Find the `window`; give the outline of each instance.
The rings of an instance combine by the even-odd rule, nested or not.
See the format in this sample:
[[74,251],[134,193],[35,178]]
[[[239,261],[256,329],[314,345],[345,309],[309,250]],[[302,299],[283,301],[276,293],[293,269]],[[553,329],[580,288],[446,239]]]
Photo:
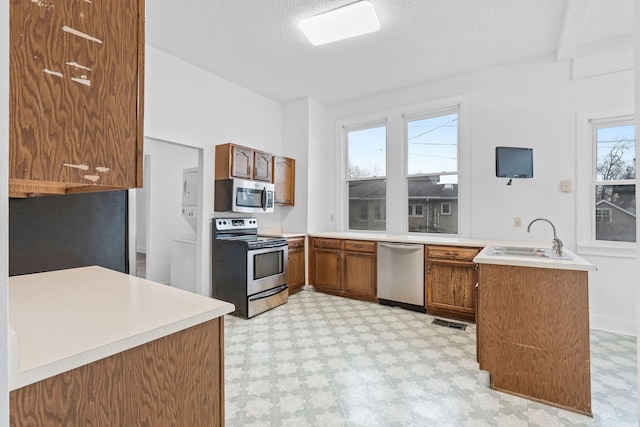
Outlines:
[[457,214],[458,192],[458,108],[410,117],[406,120],[407,174],[407,190],[409,206],[422,205],[420,217],[409,209],[408,232],[458,234],[458,219]]
[[409,205],[409,208],[408,213],[410,217],[423,217],[424,215],[424,206],[420,204],[418,205]]
[[593,190],[592,218],[595,234],[595,241],[616,242],[636,242],[636,237],[635,150],[635,128],[632,118],[592,121],[592,132],[594,156],[593,171]]
[[[347,156],[348,217],[350,230],[386,230],[386,125],[380,124],[364,128],[347,129],[346,134]],[[372,218],[369,218],[368,212],[373,212]]]
[[611,209],[609,208],[596,208],[596,223],[611,223]]

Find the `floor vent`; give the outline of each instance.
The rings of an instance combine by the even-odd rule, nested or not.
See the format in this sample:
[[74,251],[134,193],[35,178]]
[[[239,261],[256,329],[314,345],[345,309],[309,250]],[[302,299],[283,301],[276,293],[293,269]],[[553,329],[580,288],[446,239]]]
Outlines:
[[432,324],[449,327],[452,328],[464,331],[464,329],[465,331],[467,326],[466,324],[435,318],[432,322]]

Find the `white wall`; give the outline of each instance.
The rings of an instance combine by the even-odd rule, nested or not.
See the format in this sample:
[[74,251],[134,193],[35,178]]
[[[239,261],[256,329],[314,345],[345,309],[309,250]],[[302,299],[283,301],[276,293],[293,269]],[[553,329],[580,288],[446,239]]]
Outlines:
[[[8,361],[7,352],[8,306],[7,284],[8,272],[8,169],[4,166],[0,168],[0,426],[8,426],[8,378],[7,367]],[[8,154],[8,134],[8,119],[9,111],[8,106],[9,98],[8,94],[9,80],[9,57],[8,53],[9,39],[9,6],[8,1],[2,0],[0,4],[0,165],[5,165],[9,165]]]
[[281,227],[284,232],[305,232],[307,228],[307,208],[309,199],[307,170],[308,170],[309,111],[309,99],[304,99],[292,102],[283,106],[283,126],[282,133],[283,145],[281,154],[295,159],[295,203],[293,207],[282,207],[281,216]]
[[[556,226],[559,236],[568,248],[576,248],[576,215],[589,214],[576,211],[576,192],[566,193],[560,192],[560,181],[568,179],[576,184],[576,115],[599,111],[626,110],[634,112],[633,81],[634,73],[630,70],[571,81],[570,62],[557,63],[550,56],[520,64],[488,69],[328,108],[327,127],[335,132],[336,121],[460,95],[468,95],[470,100],[471,208],[472,213],[469,237],[526,240],[550,240],[552,236],[550,227],[538,226],[526,233],[527,223],[537,217],[548,217]],[[631,334],[636,334],[636,301],[629,296],[635,295],[635,260],[627,258],[613,259],[591,255],[590,260],[600,268],[590,276],[591,327]],[[515,180],[511,186],[506,186],[506,180],[495,178],[495,147],[500,145],[530,147],[534,148],[534,179]],[[318,202],[310,211],[309,230],[326,229],[325,218],[333,214],[342,215],[344,202],[338,199],[335,207]],[[310,158],[319,159],[337,164],[336,141],[332,140],[310,144]],[[309,192],[325,192],[331,175],[326,166],[313,168],[310,164]],[[522,217],[523,227],[513,227],[513,217]],[[334,178],[333,187],[338,191],[343,183]],[[402,188],[392,189],[386,191],[402,191]]]
[[145,183],[145,190],[148,194],[149,205],[147,246],[147,259],[146,278],[161,283],[168,284],[170,280],[171,254],[172,240],[182,238],[189,238],[195,240],[196,234],[186,221],[182,217],[182,193],[183,169],[198,167],[199,149],[168,143],[150,138],[145,138],[144,145],[145,161],[150,177],[150,183]]
[[308,206],[308,231],[313,232],[331,230],[335,229],[336,220],[335,187],[333,183],[337,175],[336,166],[336,157],[333,127],[328,127],[329,118],[327,108],[316,101],[311,99],[309,103],[309,130],[308,153]]
[[[202,234],[199,238],[197,249],[201,259],[198,265],[197,279],[200,284],[199,293],[210,296],[211,270],[211,224],[208,216],[225,214],[214,214],[213,182],[214,178],[214,146],[222,143],[233,142],[276,154],[282,153],[282,105],[178,59],[147,45],[145,61],[145,136],[157,139],[204,148],[204,155],[200,166],[203,176],[202,200],[205,215],[199,224]],[[276,213],[257,215],[260,227],[280,227],[280,207],[276,207]]]
[[[280,155],[283,150],[282,143],[282,105],[185,62],[147,45],[145,64],[145,136],[167,141],[198,147],[211,147],[223,143],[232,142]],[[258,215],[260,227],[280,227],[280,207],[275,213]],[[213,213],[213,198],[211,205],[204,207]],[[203,178],[214,180],[213,175]],[[209,157],[208,161],[215,161]]]

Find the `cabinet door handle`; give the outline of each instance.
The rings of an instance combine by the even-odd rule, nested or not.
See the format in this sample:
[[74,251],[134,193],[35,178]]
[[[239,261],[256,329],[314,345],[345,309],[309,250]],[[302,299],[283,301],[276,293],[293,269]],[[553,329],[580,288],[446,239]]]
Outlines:
[[430,275],[431,273],[431,267],[432,263],[430,261],[428,264],[428,270],[427,274]]

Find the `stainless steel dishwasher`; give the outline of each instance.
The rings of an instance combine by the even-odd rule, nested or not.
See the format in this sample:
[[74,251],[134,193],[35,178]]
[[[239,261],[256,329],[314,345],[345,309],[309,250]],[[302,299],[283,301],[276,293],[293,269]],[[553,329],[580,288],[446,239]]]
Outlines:
[[377,283],[377,295],[380,304],[395,306],[416,311],[425,312],[424,299],[424,244],[413,244],[378,242]]

